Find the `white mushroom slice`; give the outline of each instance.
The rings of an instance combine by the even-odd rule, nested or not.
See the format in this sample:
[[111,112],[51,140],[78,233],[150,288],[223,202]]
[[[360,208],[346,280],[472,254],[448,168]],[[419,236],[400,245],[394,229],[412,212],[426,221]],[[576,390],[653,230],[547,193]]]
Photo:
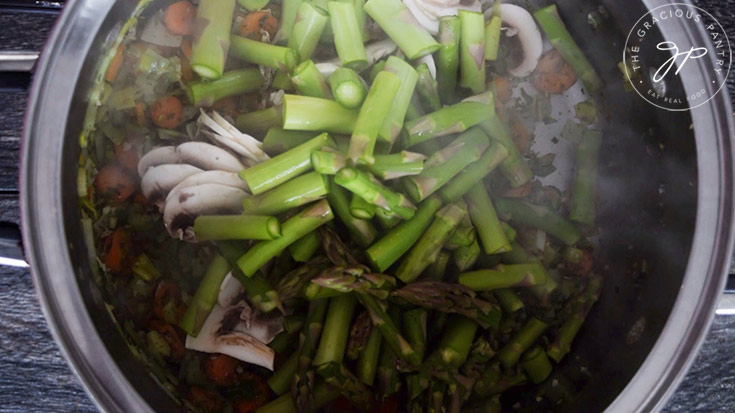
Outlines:
[[275,351],[251,335],[241,331],[220,332],[223,319],[226,315],[226,310],[216,304],[203,325],[197,337],[187,336],[185,344],[186,348],[201,352],[225,354],[243,361],[273,370]]
[[435,80],[436,78],[436,67],[435,62],[433,56],[430,54],[417,59],[416,62],[419,64],[426,63],[427,66],[431,75]]
[[138,172],[141,177],[145,174],[149,167],[165,164],[174,164],[179,163],[180,158],[175,146],[161,146],[153,149],[140,158],[138,165]]
[[316,67],[320,74],[325,78],[327,78],[333,74],[340,67],[339,63],[332,61],[316,63]]
[[226,308],[226,313],[222,320],[221,332],[239,332],[247,334],[253,337],[264,344],[270,343],[279,333],[283,331],[283,316],[280,311],[274,311],[267,313],[262,313],[253,309],[250,304],[243,299],[241,299],[231,306]]
[[262,143],[251,136],[241,132],[215,111],[213,111],[211,118],[202,108],[198,122],[199,123],[208,127],[212,132],[206,134],[210,137],[247,158],[249,158],[258,162],[262,162],[269,159],[269,156],[261,150]]
[[438,33],[439,23],[438,21],[440,16],[452,16],[457,15],[459,9],[477,12],[481,12],[481,4],[479,0],[465,0],[461,1],[455,0],[402,0],[416,20],[431,33],[435,35]]
[[176,149],[180,157],[180,163],[185,163],[193,165],[205,170],[222,170],[232,172],[238,172],[246,168],[234,155],[223,149],[211,144],[203,142],[187,142],[180,145]]
[[248,184],[240,178],[238,174],[234,172],[221,171],[217,170],[211,171],[202,171],[192,175],[182,180],[172,189],[168,192],[168,196],[165,198],[167,203],[172,194],[183,188],[206,184],[218,184],[240,189],[244,191],[249,192]]
[[203,172],[201,169],[187,164],[165,164],[148,168],[143,177],[141,183],[142,194],[150,201],[154,202],[164,199],[175,186],[190,176]]
[[240,189],[218,184],[204,184],[180,189],[167,198],[163,212],[164,223],[169,233],[172,237],[188,241],[195,241],[192,225],[197,216],[213,214],[230,214],[242,212],[242,199],[247,196],[246,192]]
[[[523,50],[523,59],[521,63],[515,67],[509,69],[509,73],[516,77],[525,77],[531,74],[536,67],[543,51],[543,42],[541,34],[536,23],[530,13],[522,7],[510,4],[501,4],[498,9],[500,14],[503,26],[507,28],[505,32],[506,36],[517,36],[520,44]],[[493,7],[485,11],[486,20],[492,13]]]
[[220,286],[217,300],[219,305],[223,307],[229,307],[237,298],[241,296],[244,291],[244,288],[240,282],[229,272],[225,277]]

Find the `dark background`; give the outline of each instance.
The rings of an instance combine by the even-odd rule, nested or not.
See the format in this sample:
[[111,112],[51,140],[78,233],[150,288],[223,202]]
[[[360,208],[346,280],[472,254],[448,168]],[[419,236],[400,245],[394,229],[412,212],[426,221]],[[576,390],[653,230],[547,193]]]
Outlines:
[[[97,411],[68,366],[50,335],[36,299],[28,270],[0,267],[0,412],[31,411],[77,412]],[[735,316],[717,316],[693,366],[666,408],[665,412],[735,412]],[[22,126],[27,97],[24,91],[3,91],[0,83],[0,221],[19,222],[17,194],[18,183],[17,174]],[[11,2],[0,0],[0,50],[41,50],[56,18],[56,12],[23,9],[9,10],[5,7]],[[725,28],[731,39],[735,41],[735,0],[700,0],[694,2],[715,16]],[[36,3],[19,0],[15,4],[57,7],[58,3]],[[735,98],[735,75],[731,74],[728,83],[730,96]]]

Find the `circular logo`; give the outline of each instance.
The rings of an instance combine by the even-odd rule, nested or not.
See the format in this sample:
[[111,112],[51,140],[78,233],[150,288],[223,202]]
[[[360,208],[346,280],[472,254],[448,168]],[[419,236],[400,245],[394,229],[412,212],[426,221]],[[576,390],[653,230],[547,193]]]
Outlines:
[[[717,94],[724,86],[730,70],[732,53],[729,40],[726,33],[720,24],[712,15],[698,7],[680,3],[673,3],[654,8],[638,20],[629,33],[626,41],[624,55],[624,69],[632,87],[643,99],[662,109],[673,111],[686,111],[705,104]],[[701,40],[702,44],[695,44],[681,31],[681,27],[687,28],[693,25],[700,26],[708,37]],[[668,33],[680,33],[683,35],[670,39],[662,39],[658,30],[669,27]],[[688,89],[695,85],[694,90],[684,90],[682,79],[687,79]]]

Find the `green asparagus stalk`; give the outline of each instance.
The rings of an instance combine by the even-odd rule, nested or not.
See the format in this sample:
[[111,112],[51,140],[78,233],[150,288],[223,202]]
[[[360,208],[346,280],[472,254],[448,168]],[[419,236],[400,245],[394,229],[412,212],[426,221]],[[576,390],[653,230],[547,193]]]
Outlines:
[[225,259],[217,253],[210,263],[206,273],[190,302],[184,315],[181,319],[178,324],[187,334],[193,337],[197,337],[201,328],[217,301],[220,285],[229,271],[229,265]]
[[375,161],[369,168],[373,174],[383,180],[388,180],[400,178],[404,176],[417,175],[423,171],[424,163],[426,156],[422,154],[414,152],[400,151],[402,152],[386,155],[374,155]]
[[583,224],[590,225],[594,223],[596,217],[595,204],[595,198],[597,186],[597,170],[602,136],[600,132],[591,130],[587,130],[577,148],[577,164],[572,193],[570,212],[570,218],[575,221]]
[[484,17],[482,13],[464,10],[459,10],[458,15],[461,23],[460,48],[460,86],[471,89],[474,93],[480,93],[486,89],[485,80],[485,42]]
[[464,374],[473,379],[477,379],[481,378],[487,366],[486,363],[496,354],[490,342],[481,335],[479,334],[472,344],[467,360],[460,369]]
[[507,157],[508,153],[504,146],[497,142],[493,141],[480,159],[465,168],[451,181],[440,190],[440,194],[445,201],[452,202],[460,198],[492,171]]
[[354,70],[346,67],[340,67],[328,78],[328,82],[335,100],[344,107],[350,109],[358,108],[363,102],[367,94],[367,90],[362,80]]
[[413,18],[408,9],[400,0],[370,0],[365,4],[364,9],[367,13],[399,47],[409,60],[414,60],[432,53],[437,50],[440,46],[428,32]]
[[[263,141],[262,150],[271,156],[277,156],[299,145],[308,141],[317,136],[316,132],[285,130],[279,127],[272,127],[268,129]],[[237,123],[238,129],[245,130],[239,123]],[[282,125],[282,119],[280,123]]]
[[423,360],[426,348],[427,332],[427,324],[428,312],[422,308],[417,308],[404,312],[402,315],[402,325],[405,336],[406,339],[418,355],[419,360]]
[[488,120],[479,125],[490,137],[500,142],[508,150],[508,155],[505,160],[501,163],[500,167],[503,174],[513,187],[518,187],[528,182],[533,176],[523,156],[518,150],[507,130],[507,128],[498,118],[493,112]]
[[438,110],[442,107],[439,95],[437,81],[432,76],[426,63],[423,63],[417,66],[416,71],[418,74],[418,81],[416,87],[416,91],[424,108],[433,112]]
[[192,70],[204,79],[217,79],[222,76],[230,44],[230,32],[235,6],[235,0],[201,0],[197,8],[196,22],[206,22],[196,30],[193,43],[191,61]]
[[311,58],[322,35],[329,20],[329,17],[324,10],[320,9],[310,2],[302,2],[298,7],[287,45],[297,52],[299,58],[302,62]]
[[431,225],[416,243],[396,271],[396,276],[401,280],[406,283],[410,282],[417,278],[428,265],[435,260],[444,243],[449,237],[466,213],[464,206],[454,204],[450,204],[438,211],[434,220]]
[[333,175],[346,166],[346,158],[342,154],[335,150],[329,150],[332,148],[322,148],[322,150],[316,150],[311,153],[311,163],[317,173],[324,175]]
[[501,221],[500,223],[505,236],[509,242],[513,242],[516,240],[517,236],[517,231],[511,226],[505,222]]
[[[299,93],[305,96],[328,99],[331,98],[331,92],[325,80],[316,67],[313,61],[309,59],[304,61],[295,67],[291,78],[294,85]],[[305,4],[309,3],[301,3]]]
[[406,123],[405,127],[408,135],[406,142],[406,147],[410,147],[437,137],[463,132],[470,128],[491,118],[494,113],[494,105],[492,92],[486,92],[450,106],[446,106],[438,110]]
[[392,229],[398,225],[402,220],[401,216],[390,211],[380,208],[376,208],[375,215],[381,228],[388,230]]
[[376,206],[398,214],[405,219],[410,219],[415,213],[416,207],[401,194],[393,191],[383,185],[369,174],[360,170],[348,167],[341,170],[335,175],[334,182],[346,188],[366,201]]
[[[301,411],[305,411],[305,409],[299,410],[293,398],[290,394],[285,394],[261,407],[256,410],[256,413],[298,413]],[[334,391],[330,386],[325,383],[321,382],[316,384],[313,391],[314,411],[325,406],[338,397],[339,393]]]
[[365,69],[368,65],[361,29],[357,21],[357,17],[353,3],[349,2],[330,1],[328,4],[329,16],[330,22],[334,36],[334,41],[340,61],[342,66],[359,71]]
[[280,43],[289,41],[293,30],[298,10],[303,0],[283,0],[281,6],[281,20],[279,29],[274,38],[275,42]]
[[380,61],[372,66],[370,70],[370,73],[368,79],[369,79],[369,83],[373,83],[378,74],[379,73],[385,69],[386,61]]
[[330,362],[317,367],[317,373],[324,379],[326,383],[334,387],[346,398],[356,405],[369,410],[375,403],[374,397],[370,389],[341,363],[337,362]]
[[247,10],[250,11],[259,10],[263,8],[268,4],[270,0],[237,0],[238,4],[239,4]]
[[547,324],[532,316],[526,323],[498,353],[498,358],[506,369],[510,369],[516,364],[523,353],[534,344],[547,328]]
[[311,172],[289,181],[267,192],[254,196],[247,197],[242,200],[244,213],[259,213],[276,215],[286,211],[312,202],[323,198],[328,192],[328,182],[325,176],[315,172]]
[[332,182],[330,188],[327,198],[335,213],[347,228],[351,238],[355,240],[358,245],[365,247],[371,244],[377,236],[377,231],[373,225],[369,221],[356,218],[351,214],[349,196],[347,192],[340,186]]
[[538,384],[544,381],[550,374],[553,368],[548,357],[540,345],[536,345],[525,353],[521,360],[521,364],[529,379],[534,383]]
[[372,295],[365,293],[356,293],[361,304],[367,308],[370,314],[374,327],[381,331],[384,341],[393,351],[397,355],[412,366],[417,367],[421,364],[421,356],[401,334],[397,326],[387,314],[383,303],[381,302]]
[[296,241],[288,247],[290,253],[295,262],[308,262],[321,245],[321,242],[315,230]]
[[290,75],[285,71],[277,71],[272,80],[271,85],[272,88],[278,90],[291,91],[296,90],[292,82]]
[[495,203],[497,210],[499,216],[504,219],[508,219],[518,224],[539,229],[559,239],[567,245],[574,245],[581,237],[579,230],[572,224],[565,219],[555,214],[547,208],[530,204],[520,200],[499,198]]
[[305,317],[301,315],[297,316],[289,316],[284,319],[284,330],[276,336],[268,345],[271,348],[277,353],[283,353],[292,343],[294,334],[299,332],[303,328],[305,321]]
[[331,298],[341,295],[342,293],[337,290],[333,289],[326,288],[313,283],[308,283],[304,289],[304,298],[308,301]]
[[572,68],[581,80],[585,88],[589,92],[594,92],[602,87],[603,82],[582,51],[575,42],[558,13],[556,5],[552,5],[542,8],[533,13],[537,21],[548,37],[550,42]]
[[333,219],[333,215],[328,203],[323,200],[303,210],[282,224],[282,236],[278,239],[267,241],[262,241],[256,244],[241,257],[237,262],[238,266],[246,276],[250,277],[267,262],[274,257],[278,255],[289,245],[310,232],[327,222]]
[[385,70],[394,74],[400,78],[400,85],[390,105],[390,108],[379,132],[379,137],[384,141],[394,143],[402,131],[404,122],[419,76],[416,70],[409,64],[403,60],[394,56],[390,56],[385,63]]
[[450,258],[450,254],[443,250],[438,253],[437,257],[434,262],[429,265],[426,269],[423,274],[423,279],[430,280],[442,280],[444,277],[448,263]]
[[501,261],[506,264],[520,264],[534,262],[539,262],[539,259],[535,256],[526,251],[521,245],[516,242],[512,242],[510,251],[503,253],[501,257]]
[[450,368],[457,368],[465,362],[469,354],[478,325],[471,319],[459,315],[455,315],[450,317],[448,324],[441,339],[438,351],[442,362]]
[[492,202],[485,189],[484,185],[480,182],[473,186],[468,192],[466,197],[469,215],[475,227],[481,241],[485,254],[495,254],[508,251],[510,250],[510,244],[506,238],[502,227]]
[[401,383],[397,367],[398,358],[390,346],[382,345],[378,365],[378,370],[377,374],[378,378],[378,386],[383,399],[396,393],[399,391]]
[[364,348],[359,354],[356,366],[356,375],[363,383],[369,386],[372,386],[374,382],[378,367],[378,363],[381,352],[382,334],[379,329],[371,329],[371,331]]
[[362,311],[357,316],[351,326],[347,344],[346,353],[347,358],[351,360],[356,360],[360,354],[364,350],[370,335],[373,330],[372,325],[372,321],[367,311]]
[[350,204],[350,213],[355,217],[361,219],[367,220],[372,219],[375,214],[376,206],[366,201],[359,196],[353,194]]
[[239,173],[240,177],[248,184],[250,190],[253,195],[259,195],[279,186],[296,177],[308,171],[312,168],[311,159],[311,152],[320,149],[326,145],[333,145],[332,141],[327,133],[323,133],[273,158],[244,170]]
[[319,346],[311,364],[316,367],[332,362],[341,363],[343,359],[352,318],[357,302],[354,294],[342,294],[331,299],[319,345]]
[[[414,93],[411,98],[406,112],[405,121],[412,121],[424,116],[426,114],[421,106],[416,93]],[[400,133],[405,135],[405,130]]]
[[468,287],[475,291],[483,291],[515,287],[528,287],[543,284],[548,277],[545,268],[539,263],[530,263],[528,264],[498,265],[495,270],[489,269],[485,269],[468,272],[459,275],[459,283]]
[[315,373],[311,366],[315,352],[322,333],[328,306],[328,300],[324,299],[310,302],[305,323],[299,335],[298,342],[298,348],[295,352],[298,356],[297,367],[292,378],[291,383],[290,395],[298,408],[299,412],[309,411],[316,412],[319,404],[316,392],[315,377]]
[[350,134],[352,133],[356,123],[358,115],[357,111],[346,109],[336,102],[331,100],[311,97],[286,94],[283,98],[283,111],[284,119],[283,128],[287,130],[318,131],[322,131],[331,133]]
[[195,82],[186,86],[188,96],[191,103],[197,106],[209,107],[217,101],[227,97],[239,95],[257,90],[263,85],[264,79],[260,71],[254,68],[229,71],[216,80],[205,82]]
[[271,376],[267,381],[268,385],[275,394],[281,396],[290,390],[292,379],[298,367],[298,360],[299,356],[298,352],[294,352],[289,357]]
[[391,295],[414,305],[447,313],[457,313],[476,321],[484,328],[495,327],[499,324],[501,313],[500,308],[496,305],[478,298],[474,292],[468,288],[461,285],[431,280],[414,282],[392,292]]
[[290,48],[261,42],[237,35],[231,35],[231,42],[232,45],[231,52],[237,57],[247,62],[268,67],[282,71],[290,71],[298,64],[298,55],[296,51]]
[[401,79],[393,73],[386,71],[381,71],[373,82],[361,108],[351,137],[348,157],[356,164],[373,164],[373,154],[378,134],[389,111],[393,100],[400,86]]
[[457,80],[459,65],[460,22],[459,16],[441,16],[439,19],[439,41],[441,45],[437,55],[437,78],[439,95],[443,103],[454,102],[457,85]]
[[497,60],[500,38],[502,21],[500,16],[492,16],[487,22],[485,26],[485,60],[489,61],[493,61]]
[[471,222],[468,222],[469,218],[466,214],[456,229],[448,239],[444,245],[445,249],[453,251],[460,247],[469,247],[476,239],[476,234]]
[[548,347],[547,354],[558,363],[571,350],[571,344],[586,318],[590,310],[599,298],[602,284],[602,277],[595,275],[590,278],[589,283],[585,292],[574,303],[571,317],[565,321],[559,329],[555,338]]
[[280,237],[281,233],[280,224],[276,218],[269,216],[247,215],[202,215],[197,217],[194,223],[194,230],[198,241],[237,239],[246,239],[271,240]]
[[468,269],[474,265],[478,258],[481,252],[480,247],[476,240],[469,245],[469,246],[457,248],[454,252],[454,257],[455,263],[459,271],[464,271]]
[[413,218],[400,224],[378,241],[367,249],[366,254],[373,267],[380,271],[384,271],[399,259],[402,255],[408,251],[421,236],[426,228],[432,223],[435,214],[441,206],[441,200],[437,197],[431,197],[421,204]]
[[317,277],[312,280],[313,283],[325,288],[336,290],[342,293],[354,292],[368,294],[385,300],[389,295],[389,291],[396,286],[396,281],[392,276],[375,273],[369,273],[368,267],[357,266],[352,267],[333,267],[324,271]]
[[501,289],[493,291],[495,296],[502,307],[507,313],[513,313],[521,309],[525,306],[522,300],[518,296],[512,289]]
[[255,274],[249,277],[244,274],[237,265],[238,258],[243,255],[247,245],[236,241],[218,241],[216,245],[219,252],[229,263],[231,273],[243,286],[251,303],[261,312],[266,313],[278,309],[282,312],[284,312],[283,306],[278,293],[261,274]]
[[[272,106],[265,109],[249,112],[238,116],[235,121],[236,127],[240,130],[257,137],[261,137],[267,134],[268,131],[273,128],[280,128],[283,122],[282,113],[282,108],[279,106]],[[262,149],[265,151],[265,141]]]
[[[418,175],[403,178],[404,187],[411,199],[417,202],[422,201],[439,189],[469,165],[481,158],[489,143],[487,136],[478,128],[473,128],[461,135],[446,147],[431,155],[425,163],[423,171]],[[462,189],[450,189],[450,195],[453,196]],[[465,187],[466,183],[460,182],[459,187]],[[476,171],[471,174],[477,175]]]
[[308,260],[305,265],[298,266],[285,274],[280,276],[274,287],[282,301],[286,301],[299,298],[305,288],[313,278],[317,276],[323,271],[329,267],[329,261],[324,257],[316,257]]

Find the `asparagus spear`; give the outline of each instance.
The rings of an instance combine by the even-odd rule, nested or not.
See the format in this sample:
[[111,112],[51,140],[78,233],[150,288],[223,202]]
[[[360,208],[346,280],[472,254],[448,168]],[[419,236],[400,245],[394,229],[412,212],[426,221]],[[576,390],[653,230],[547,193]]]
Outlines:
[[468,246],[464,246],[457,248],[454,252],[454,257],[455,263],[459,271],[464,271],[468,269],[474,265],[478,258],[481,252],[480,247],[477,241],[475,240]]
[[354,128],[358,116],[358,112],[344,108],[337,102],[330,100],[304,96],[286,94],[283,98],[283,111],[284,119],[283,128],[287,130],[322,131],[332,133],[351,134]]
[[328,82],[335,100],[344,107],[350,109],[358,108],[364,100],[367,94],[367,90],[363,81],[355,71],[346,67],[340,67],[328,78]]
[[521,360],[521,364],[528,377],[532,382],[537,384],[543,382],[550,374],[553,368],[546,354],[540,345],[536,345],[525,353]]
[[359,379],[368,386],[372,386],[374,382],[378,367],[378,361],[381,353],[382,333],[377,329],[371,329],[371,330],[364,348],[359,354],[356,367],[356,374]]
[[417,66],[416,71],[418,75],[418,79],[416,87],[416,91],[419,97],[423,107],[433,112],[438,110],[442,107],[439,95],[437,82],[432,76],[426,63],[423,63]]
[[331,98],[331,93],[325,80],[321,74],[317,69],[313,61],[309,59],[303,61],[294,68],[291,79],[298,92],[303,95],[320,98]]
[[216,80],[205,82],[194,82],[186,86],[186,90],[191,103],[197,106],[209,107],[217,101],[227,97],[239,95],[257,90],[264,84],[264,79],[260,71],[254,68],[235,70],[223,74]]
[[354,217],[367,220],[372,219],[375,214],[376,206],[366,201],[359,196],[353,194],[350,204],[350,212]]
[[[271,127],[268,130],[263,141],[262,150],[271,156],[279,155],[317,136],[317,132],[299,131],[288,131],[278,127]],[[238,129],[246,129],[242,127],[238,124]]]
[[503,174],[513,187],[518,187],[528,182],[533,176],[523,156],[518,150],[515,144],[507,131],[507,128],[498,118],[493,112],[488,120],[481,123],[480,126],[489,136],[502,144],[508,152],[506,159],[501,163],[500,167]]
[[464,273],[459,275],[459,283],[466,286],[475,291],[485,291],[505,288],[518,287],[528,287],[543,284],[548,277],[545,268],[539,263],[528,263],[530,264],[498,265],[495,270],[489,269],[483,269]]
[[[406,112],[405,121],[412,121],[421,117],[426,114],[421,106],[416,93],[414,93],[411,98],[408,108]],[[400,133],[405,135],[405,130]]]
[[399,390],[401,384],[400,377],[398,373],[397,364],[398,359],[391,347],[386,345],[382,345],[378,365],[378,370],[377,374],[378,378],[378,387],[383,398],[396,394]]
[[597,170],[602,136],[600,132],[591,130],[587,130],[577,148],[577,164],[572,193],[570,212],[570,218],[575,221],[583,224],[590,225],[594,223],[596,215],[595,206],[595,199],[597,184]]
[[485,60],[490,61],[495,61],[497,58],[499,47],[500,38],[502,21],[500,16],[494,15],[487,22],[485,26]]
[[178,324],[189,336],[196,337],[217,301],[220,285],[229,271],[229,265],[225,259],[220,255],[216,254],[210,263],[204,277],[200,283],[198,288],[191,300],[184,315],[181,319]]
[[222,76],[230,43],[230,31],[235,5],[235,0],[201,0],[197,8],[196,22],[206,22],[195,33],[192,49],[191,62],[192,70],[204,79],[217,79]]
[[431,223],[435,214],[441,206],[441,200],[437,197],[431,197],[421,204],[413,218],[400,224],[378,241],[367,249],[366,254],[373,267],[380,271],[384,271],[402,256],[421,236],[424,231]]
[[[478,128],[473,128],[464,133],[443,149],[431,155],[425,163],[423,171],[418,175],[403,178],[404,187],[411,199],[417,202],[422,201],[439,189],[469,165],[481,158],[488,147],[488,137]],[[450,188],[450,195],[454,196],[458,190]],[[462,181],[459,186],[467,186]],[[473,175],[478,174],[473,171]]]
[[318,348],[311,364],[316,367],[332,362],[341,363],[343,359],[351,322],[357,301],[354,294],[342,294],[331,299]]
[[253,195],[259,195],[280,185],[306,172],[312,168],[311,159],[311,155],[312,151],[320,149],[324,146],[333,144],[328,134],[323,133],[273,158],[244,170],[239,173],[240,177],[248,184],[250,190]]
[[518,296],[512,289],[501,289],[493,291],[495,296],[502,307],[507,313],[513,313],[521,309],[525,306],[522,300]]
[[415,175],[419,174],[423,171],[425,155],[416,152],[400,151],[402,152],[385,155],[375,155],[375,162],[369,166],[370,171],[376,176],[383,180],[388,180],[400,178],[404,176]]
[[419,360],[423,360],[426,348],[427,332],[427,322],[428,314],[426,310],[422,308],[417,308],[404,312],[402,315],[402,326],[407,340],[412,347],[417,352]]
[[293,335],[301,330],[305,323],[305,316],[301,315],[297,316],[285,316],[283,325],[284,327],[283,331],[276,336],[268,345],[271,348],[277,353],[281,353],[287,349],[292,343]]
[[237,57],[247,62],[268,67],[282,71],[291,71],[299,61],[297,52],[293,49],[286,47],[269,44],[236,35],[231,35],[231,52]]
[[320,365],[317,369],[317,373],[324,379],[326,383],[334,387],[344,396],[356,405],[369,410],[375,403],[375,399],[369,388],[345,367],[342,363],[336,362],[330,362]]
[[336,290],[342,293],[352,292],[369,294],[380,299],[386,299],[391,289],[395,287],[396,283],[395,279],[391,276],[383,274],[374,273],[370,273],[368,268],[359,266],[352,267],[333,267],[324,271],[317,277],[312,280],[313,283],[325,288]]
[[508,153],[504,146],[496,142],[491,142],[488,148],[480,159],[465,168],[450,182],[440,190],[441,197],[448,202],[453,202],[460,198],[492,171],[506,158]]
[[249,277],[242,273],[237,264],[238,259],[246,249],[246,245],[236,241],[218,241],[216,244],[219,253],[228,261],[232,275],[243,285],[250,301],[259,311],[266,313],[278,309],[282,312],[284,312],[283,306],[278,293],[261,274],[255,274]]
[[330,23],[334,34],[334,41],[340,61],[341,65],[345,67],[360,71],[366,68],[368,64],[360,26],[358,24],[354,5],[350,2],[329,1],[328,6]]
[[310,172],[289,181],[267,192],[254,196],[247,197],[242,200],[244,213],[259,213],[275,215],[286,211],[312,202],[323,198],[328,192],[328,181],[325,176],[314,172]]
[[298,360],[299,356],[298,352],[294,352],[289,357],[267,380],[267,384],[276,395],[282,395],[289,391],[293,377],[298,367]]
[[357,316],[351,326],[346,349],[346,356],[351,360],[356,360],[360,354],[364,350],[371,332],[373,331],[372,324],[368,311],[362,311]]
[[282,301],[287,301],[299,297],[304,289],[314,277],[318,276],[322,271],[329,267],[329,261],[324,257],[318,256],[307,261],[306,265],[298,266],[284,275],[280,276],[274,287]]
[[277,71],[273,78],[271,83],[271,87],[277,90],[292,91],[294,90],[294,86],[289,75],[287,71]]
[[367,13],[384,31],[410,60],[414,60],[432,53],[438,49],[439,45],[429,33],[411,16],[410,12],[404,4],[399,0],[370,0],[365,4],[364,9]]
[[530,348],[547,328],[547,324],[532,316],[525,324],[498,353],[498,358],[506,369],[510,369],[516,364],[523,353]]
[[311,163],[317,173],[324,175],[333,175],[346,166],[346,159],[342,154],[335,150],[329,150],[332,148],[322,148],[322,150],[316,150],[311,153]]
[[367,308],[370,314],[374,327],[381,331],[384,341],[393,351],[397,355],[411,365],[415,367],[419,366],[421,363],[420,355],[401,334],[397,326],[387,314],[383,303],[381,302],[372,295],[365,293],[356,293],[361,304]]
[[437,78],[439,95],[442,102],[448,103],[454,101],[456,90],[459,65],[460,22],[459,16],[441,16],[439,19],[439,41],[441,45],[437,55]]
[[303,0],[283,0],[281,7],[281,20],[278,32],[274,37],[274,41],[278,43],[282,43],[290,40],[291,35],[299,8]]
[[482,243],[483,249],[486,254],[495,254],[508,251],[510,250],[510,244],[506,237],[492,202],[484,186],[481,182],[474,185],[468,192],[465,198],[467,202],[469,215],[474,225]]
[[340,186],[332,182],[330,188],[327,198],[330,204],[334,209],[335,214],[339,217],[340,221],[346,226],[350,234],[351,238],[355,240],[358,245],[365,247],[373,242],[377,235],[377,230],[369,221],[356,218],[351,214],[350,207],[350,203],[347,192]]
[[479,323],[483,328],[496,327],[500,321],[501,311],[497,305],[478,298],[474,292],[468,288],[461,285],[432,280],[411,282],[403,287],[392,292],[392,296],[418,306],[446,313],[458,313]]
[[295,262],[307,262],[318,249],[321,245],[321,242],[315,230],[296,241],[288,247],[290,253]]
[[479,93],[485,90],[485,48],[484,17],[482,13],[464,10],[459,10],[458,15],[461,23],[460,48],[460,86],[471,89],[475,93]]
[[[271,129],[280,128],[283,122],[282,113],[282,108],[279,106],[272,106],[265,109],[250,112],[239,115],[235,120],[235,124],[238,129],[255,136],[260,137],[267,134]],[[266,143],[264,140],[262,149],[267,153],[266,147]],[[313,134],[308,137],[316,136]],[[286,150],[282,150],[278,153],[285,151]]]
[[602,277],[595,275],[591,277],[585,293],[578,298],[574,303],[571,317],[565,321],[559,329],[555,338],[548,347],[547,354],[558,363],[570,350],[572,341],[578,332],[592,307],[599,298],[602,284]]
[[246,215],[202,215],[197,217],[194,223],[194,229],[197,240],[201,241],[214,240],[239,239],[247,239],[270,240],[280,237],[281,233],[280,224],[276,218],[268,216]]
[[296,51],[301,62],[311,58],[322,34],[326,26],[329,21],[329,17],[324,10],[320,9],[310,2],[302,2],[298,7],[287,43],[288,47]]
[[486,367],[486,363],[496,354],[491,343],[480,334],[473,342],[466,362],[462,366],[461,371],[469,377],[475,379],[479,379],[482,375]]
[[564,58],[576,73],[581,80],[585,88],[589,92],[594,92],[602,87],[603,82],[598,75],[582,51],[575,42],[558,13],[556,5],[551,5],[537,10],[533,14],[539,24],[546,34],[551,44]]
[[[285,394],[261,407],[256,410],[256,413],[297,413],[308,410],[305,408],[297,409],[297,405],[294,401],[293,397],[289,394]],[[325,406],[335,399],[336,399],[339,393],[336,392],[324,382],[320,382],[315,385],[312,392],[314,402],[310,411],[314,411]]]
[[444,249],[453,251],[461,247],[469,247],[476,239],[476,235],[473,225],[466,214],[456,229],[448,239],[444,245]]
[[495,113],[492,92],[486,92],[450,106],[446,106],[438,110],[406,123],[405,127],[407,132],[406,147],[410,147],[434,138],[462,132],[489,119]]
[[356,164],[373,164],[373,153],[378,134],[391,106],[393,100],[400,86],[401,79],[393,73],[386,71],[381,71],[373,82],[361,108],[351,137],[348,157]]
[[326,298],[321,300],[315,300],[310,302],[306,320],[303,328],[299,336],[299,342],[298,349],[295,353],[298,357],[297,367],[291,382],[291,395],[297,406],[299,411],[315,411],[317,406],[317,398],[313,391],[315,382],[314,373],[311,368],[312,360],[320,338],[328,305]]
[[239,4],[247,10],[250,11],[259,10],[263,8],[268,4],[270,0],[237,0],[238,4]]
[[450,368],[457,368],[465,362],[469,354],[478,325],[471,319],[458,315],[452,315],[441,339],[438,351],[442,362]]
[[262,241],[256,244],[241,257],[237,262],[237,264],[245,275],[250,277],[269,260],[279,254],[289,245],[310,232],[327,222],[333,219],[333,215],[328,203],[325,201],[320,201],[303,210],[282,224],[282,236],[278,239],[267,241]]
[[497,210],[499,216],[504,219],[508,219],[518,224],[535,228],[542,230],[556,237],[567,245],[574,245],[581,237],[579,230],[573,225],[565,219],[555,214],[547,208],[530,204],[523,201],[512,199],[498,198],[495,203]]
[[380,208],[376,208],[375,215],[379,223],[380,227],[386,230],[392,229],[398,225],[402,220],[402,217],[399,215],[390,211]]
[[395,74],[400,78],[400,85],[390,105],[390,108],[383,123],[378,136],[384,141],[394,143],[397,139],[402,130],[405,117],[419,77],[418,73],[412,66],[396,56],[390,56],[385,63],[385,70]]
[[449,261],[450,255],[448,252],[442,250],[438,253],[437,257],[434,262],[429,265],[426,269],[423,274],[423,278],[429,280],[439,280],[443,279],[446,271],[447,265]]
[[397,213],[406,219],[410,219],[415,213],[416,207],[401,194],[393,191],[384,186],[369,174],[360,170],[348,167],[341,170],[335,175],[334,182],[346,188],[366,201],[380,208]]

